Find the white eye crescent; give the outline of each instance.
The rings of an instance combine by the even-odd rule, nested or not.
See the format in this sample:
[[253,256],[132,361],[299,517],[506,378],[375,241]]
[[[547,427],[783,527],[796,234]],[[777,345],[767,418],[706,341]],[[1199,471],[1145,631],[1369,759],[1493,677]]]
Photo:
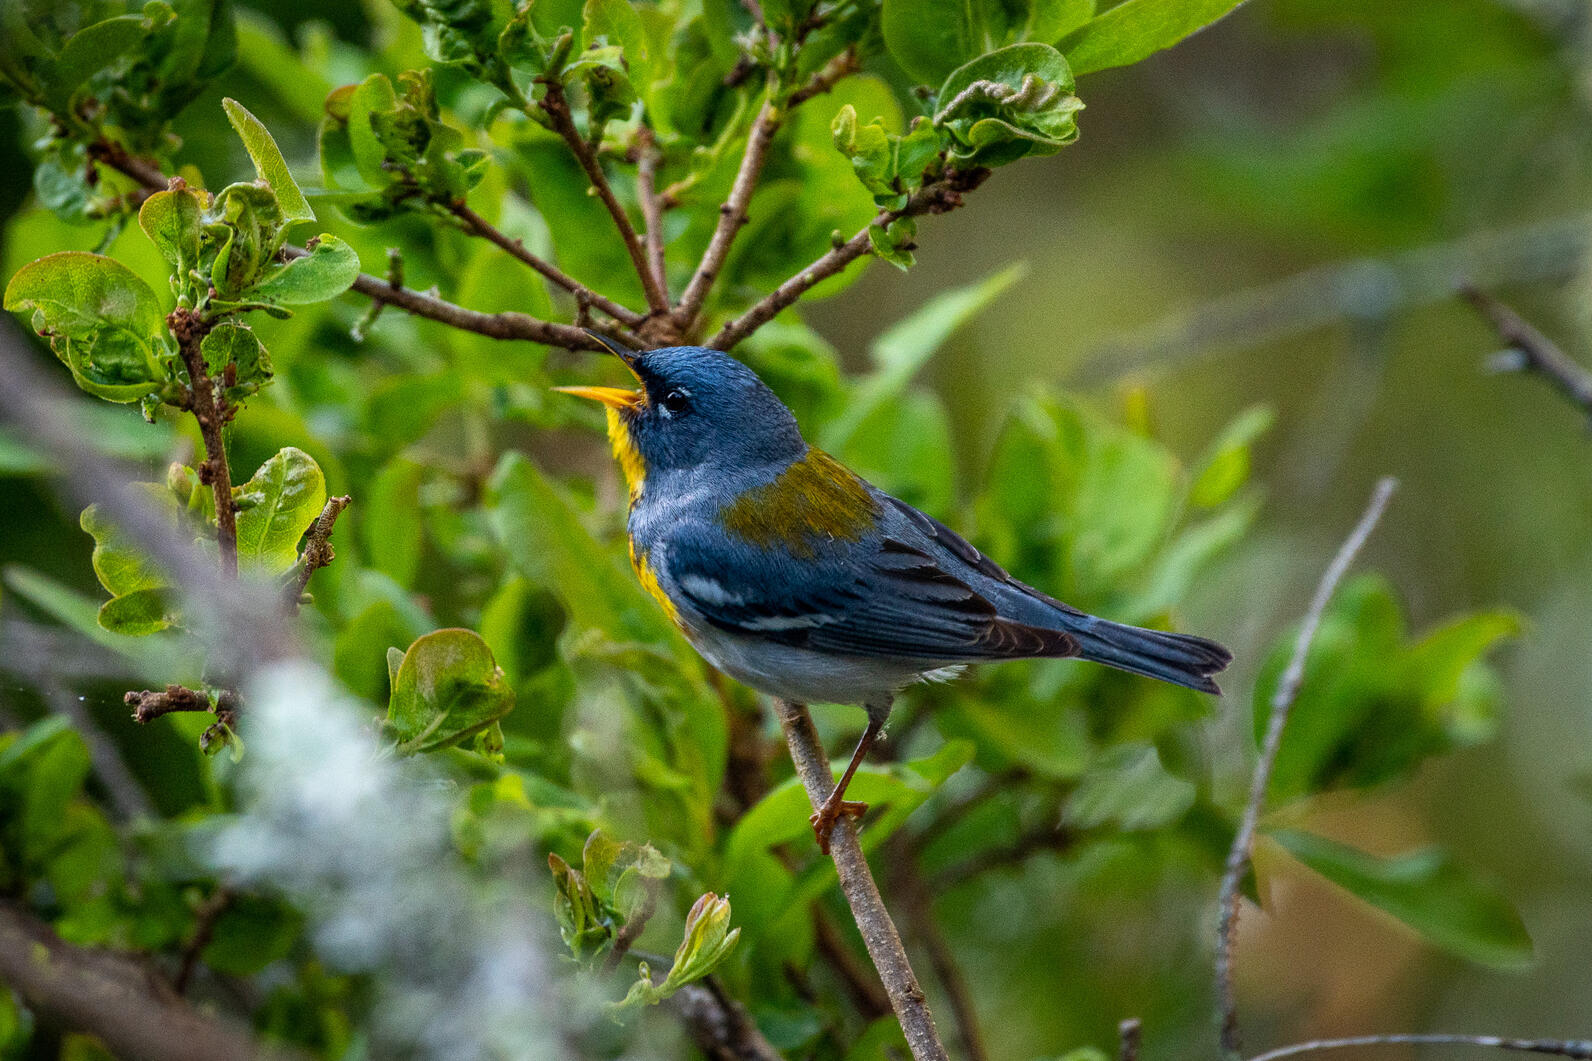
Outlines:
[[686,412],[689,408],[691,393],[684,388],[673,388],[661,399],[660,408],[665,416],[672,417]]

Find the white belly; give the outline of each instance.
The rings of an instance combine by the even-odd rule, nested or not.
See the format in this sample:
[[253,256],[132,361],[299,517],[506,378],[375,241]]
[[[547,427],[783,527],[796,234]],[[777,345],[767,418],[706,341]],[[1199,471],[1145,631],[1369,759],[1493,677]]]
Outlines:
[[823,653],[753,637],[731,634],[712,626],[691,624],[685,631],[694,646],[715,667],[748,686],[775,697],[803,702],[885,705],[901,687],[936,669],[933,663],[917,665],[874,658]]

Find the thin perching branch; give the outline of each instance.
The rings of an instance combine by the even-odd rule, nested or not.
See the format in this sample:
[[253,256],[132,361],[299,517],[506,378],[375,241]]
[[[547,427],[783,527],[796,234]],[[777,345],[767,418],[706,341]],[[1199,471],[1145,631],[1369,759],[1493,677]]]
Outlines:
[[1521,1039],[1492,1036],[1453,1034],[1388,1034],[1308,1041],[1272,1050],[1254,1057],[1249,1061],[1276,1061],[1313,1052],[1350,1048],[1404,1045],[1463,1046],[1552,1055],[1587,1061],[1592,1058],[1592,1040]]
[[561,84],[554,80],[547,83],[547,90],[541,106],[556,132],[566,143],[609,213],[638,275],[649,307],[655,312],[666,312],[669,308],[668,296],[659,286],[649,269],[641,240],[627,212],[616,196],[591,145],[581,135],[575,124]]
[[1592,371],[1573,360],[1558,346],[1506,305],[1476,287],[1465,285],[1460,290],[1460,295],[1491,322],[1507,349],[1494,363],[1503,371],[1529,371],[1541,376],[1571,399],[1586,414],[1592,418]]
[[[880,895],[858,840],[855,823],[843,815],[831,834],[831,853],[841,886],[871,958],[880,975],[915,1061],[949,1061],[925,998],[894,925]],[[834,775],[805,705],[793,701],[777,701],[778,714],[797,772],[815,810],[827,799],[835,784]]]
[[1217,993],[1221,1020],[1221,1045],[1225,1056],[1239,1058],[1241,1047],[1232,969],[1240,885],[1249,863],[1254,836],[1288,717],[1301,685],[1308,653],[1326,608],[1341,579],[1375,527],[1398,483],[1393,477],[1385,477],[1378,482],[1365,511],[1323,575],[1296,637],[1293,653],[1271,699],[1271,713],[1240,824],[1230,849],[1220,886],[1218,932],[1215,963]]

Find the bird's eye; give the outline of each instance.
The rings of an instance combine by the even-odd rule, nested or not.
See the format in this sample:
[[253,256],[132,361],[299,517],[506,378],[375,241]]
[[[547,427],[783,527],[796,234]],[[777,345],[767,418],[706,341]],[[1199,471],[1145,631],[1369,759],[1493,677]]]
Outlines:
[[670,391],[662,398],[661,405],[664,411],[672,416],[681,414],[689,408],[689,392],[682,389],[675,389]]

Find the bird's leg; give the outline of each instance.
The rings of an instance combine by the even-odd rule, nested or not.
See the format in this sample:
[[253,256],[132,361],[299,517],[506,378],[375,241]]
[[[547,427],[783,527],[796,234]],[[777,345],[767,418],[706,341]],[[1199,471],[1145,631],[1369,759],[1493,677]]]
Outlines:
[[876,718],[870,709],[869,721],[854,751],[850,761],[832,792],[817,811],[810,818],[817,842],[822,852],[828,855],[830,834],[842,814],[859,820],[869,807],[866,803],[844,800],[844,794],[853,776],[882,730],[884,722],[884,714]]

